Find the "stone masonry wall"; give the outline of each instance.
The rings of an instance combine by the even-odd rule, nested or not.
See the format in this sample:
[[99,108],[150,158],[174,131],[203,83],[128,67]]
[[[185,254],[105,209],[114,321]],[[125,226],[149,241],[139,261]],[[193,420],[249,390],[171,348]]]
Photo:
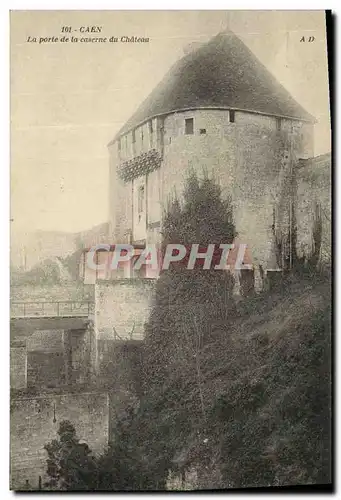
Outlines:
[[153,295],[155,281],[151,279],[145,279],[126,279],[109,281],[98,281],[95,286],[95,319],[94,326],[96,333],[98,339],[114,339],[116,334],[123,339],[129,339],[132,334],[134,339],[139,339],[143,338],[143,326],[149,315],[149,309]]
[[[161,211],[166,208],[167,202],[175,193],[181,196],[184,180],[192,169],[200,176],[207,174],[220,183],[224,195],[231,194],[233,203],[236,225],[240,240],[249,245],[255,264],[261,264],[266,268],[271,250],[271,230],[273,210],[282,195],[281,190],[292,166],[300,159],[313,155],[312,125],[288,119],[281,119],[279,124],[276,118],[262,115],[236,111],[234,123],[230,123],[229,110],[193,110],[169,115],[164,119],[164,158],[160,170]],[[111,198],[116,200],[112,207],[113,229],[117,238],[123,238],[131,229],[132,200],[131,195],[131,183],[124,183],[115,177],[115,164],[119,161],[114,143],[111,148]],[[185,118],[194,118],[194,135],[184,135]],[[206,133],[199,133],[205,129]]]
[[21,341],[19,342],[11,342],[10,353],[10,387],[14,389],[22,389],[27,387],[27,358],[26,341]]
[[85,384],[90,380],[91,366],[91,328],[83,328],[64,330],[57,329],[28,331],[17,340],[14,333],[11,342],[11,389],[17,389],[27,388],[43,389],[56,387],[67,386],[74,384]]
[[116,142],[109,147],[110,159],[109,197],[110,217],[109,234],[114,240],[108,244],[121,243],[129,243],[132,226],[132,217],[133,213],[132,208],[132,192],[133,186],[131,181],[125,183],[116,173],[116,168],[120,162]]
[[[242,112],[235,112],[235,121],[231,124],[228,111],[206,110],[197,110],[167,116],[165,120],[166,136],[172,140],[165,140],[164,162],[161,167],[162,197],[163,203],[175,193],[181,194],[183,183],[189,172],[194,169],[199,177],[206,173],[221,184],[223,195],[231,195],[235,220],[240,242],[248,244],[255,265],[261,264],[266,268],[271,248],[271,230],[273,210],[280,200],[282,187],[286,184],[284,179],[290,174],[288,164],[294,165],[298,158],[312,154],[312,127],[296,121],[281,119],[278,131],[276,118]],[[194,117],[194,135],[184,135],[185,118]],[[201,128],[206,128],[206,135],[198,133]]]
[[331,179],[331,155],[327,154],[305,162],[298,171],[297,176],[297,211],[296,215],[297,219],[297,248],[299,257],[311,255],[313,247],[313,229],[317,214],[321,217],[322,229],[322,236],[320,260],[322,264],[331,263],[332,243],[332,230],[331,226],[332,216],[331,201],[332,197],[331,192],[332,188]]
[[57,438],[57,431],[61,420],[69,420],[75,427],[80,440],[87,443],[95,455],[103,452],[108,443],[109,421],[109,406],[107,393],[98,392],[85,392],[79,393],[54,394],[22,397],[11,400],[11,419],[10,423],[11,433],[11,489],[18,490],[24,490],[27,479],[31,488],[38,489],[39,476],[42,476],[42,483],[46,478],[45,474],[47,454],[43,448],[46,443]]
[[11,301],[26,301],[30,302],[39,301],[90,301],[93,297],[93,287],[90,285],[81,285],[74,282],[70,283],[65,283],[61,285],[49,285],[43,286],[35,284],[25,285],[11,285]]

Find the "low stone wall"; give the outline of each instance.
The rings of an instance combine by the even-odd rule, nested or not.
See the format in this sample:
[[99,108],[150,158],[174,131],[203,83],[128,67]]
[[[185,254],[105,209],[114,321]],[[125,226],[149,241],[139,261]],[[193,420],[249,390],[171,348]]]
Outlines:
[[38,489],[39,477],[41,475],[43,485],[46,478],[46,462],[47,454],[44,449],[44,445],[57,437],[57,431],[62,420],[69,420],[75,427],[80,440],[87,443],[94,454],[99,454],[103,452],[108,443],[109,433],[109,400],[106,392],[82,392],[80,393],[48,394],[20,396],[11,398],[11,419],[10,423],[11,439],[11,489],[18,491],[27,489],[27,480],[29,489]]
[[22,285],[11,285],[11,301],[26,301],[30,302],[39,301],[80,301],[93,300],[94,289],[93,285],[85,285],[75,282],[71,282],[69,283],[64,283],[60,285],[49,285],[43,286],[38,284]]
[[122,339],[142,339],[144,334],[144,323],[148,320],[150,308],[155,286],[155,280],[146,278],[139,279],[125,279],[109,281],[98,281],[95,286],[95,316],[94,325],[96,333],[98,339],[113,339],[117,336]]

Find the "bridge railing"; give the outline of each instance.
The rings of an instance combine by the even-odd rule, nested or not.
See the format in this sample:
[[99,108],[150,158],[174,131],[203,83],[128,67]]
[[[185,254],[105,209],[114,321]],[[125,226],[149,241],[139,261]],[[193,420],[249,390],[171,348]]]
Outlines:
[[94,303],[87,301],[42,301],[28,302],[24,301],[20,302],[16,301],[11,303],[10,314],[12,318],[29,317],[85,317],[92,315],[94,312]]

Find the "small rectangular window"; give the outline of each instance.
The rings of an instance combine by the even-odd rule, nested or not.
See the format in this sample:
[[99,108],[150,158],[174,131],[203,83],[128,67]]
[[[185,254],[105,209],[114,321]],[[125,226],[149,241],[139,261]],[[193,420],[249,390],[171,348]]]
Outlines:
[[164,143],[164,137],[165,131],[163,126],[161,126],[160,129],[160,146],[163,147]]
[[280,131],[281,129],[281,120],[280,118],[276,118],[276,127],[277,131]]
[[229,115],[229,121],[232,123],[236,122],[235,121],[235,112],[234,110],[230,110]]
[[144,209],[144,186],[140,186],[138,189],[138,213],[139,215],[143,213]]
[[132,143],[135,143],[136,142],[135,131],[134,129],[132,132]]
[[194,131],[194,119],[192,118],[188,118],[190,119],[185,119],[185,134],[188,135],[193,135]]
[[200,129],[200,135],[202,135],[206,134],[206,129]]
[[153,124],[152,120],[148,122],[149,140],[149,144],[150,148],[153,148],[154,143],[153,130]]

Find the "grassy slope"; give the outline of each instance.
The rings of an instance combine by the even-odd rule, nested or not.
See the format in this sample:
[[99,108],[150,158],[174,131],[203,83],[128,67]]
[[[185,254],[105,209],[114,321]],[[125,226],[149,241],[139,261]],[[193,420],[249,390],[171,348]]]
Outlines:
[[331,356],[330,345],[330,285],[325,282],[292,281],[284,291],[275,294],[259,296],[241,304],[239,317],[234,319],[227,332],[226,326],[216,327],[213,333],[214,340],[204,348],[200,355],[201,383],[198,378],[195,363],[190,361],[174,368],[174,373],[159,398],[155,398],[148,410],[148,421],[154,431],[143,439],[156,442],[156,463],[160,460],[166,447],[172,450],[177,465],[196,465],[201,479],[200,487],[234,487],[318,483],[329,481],[330,459]]

